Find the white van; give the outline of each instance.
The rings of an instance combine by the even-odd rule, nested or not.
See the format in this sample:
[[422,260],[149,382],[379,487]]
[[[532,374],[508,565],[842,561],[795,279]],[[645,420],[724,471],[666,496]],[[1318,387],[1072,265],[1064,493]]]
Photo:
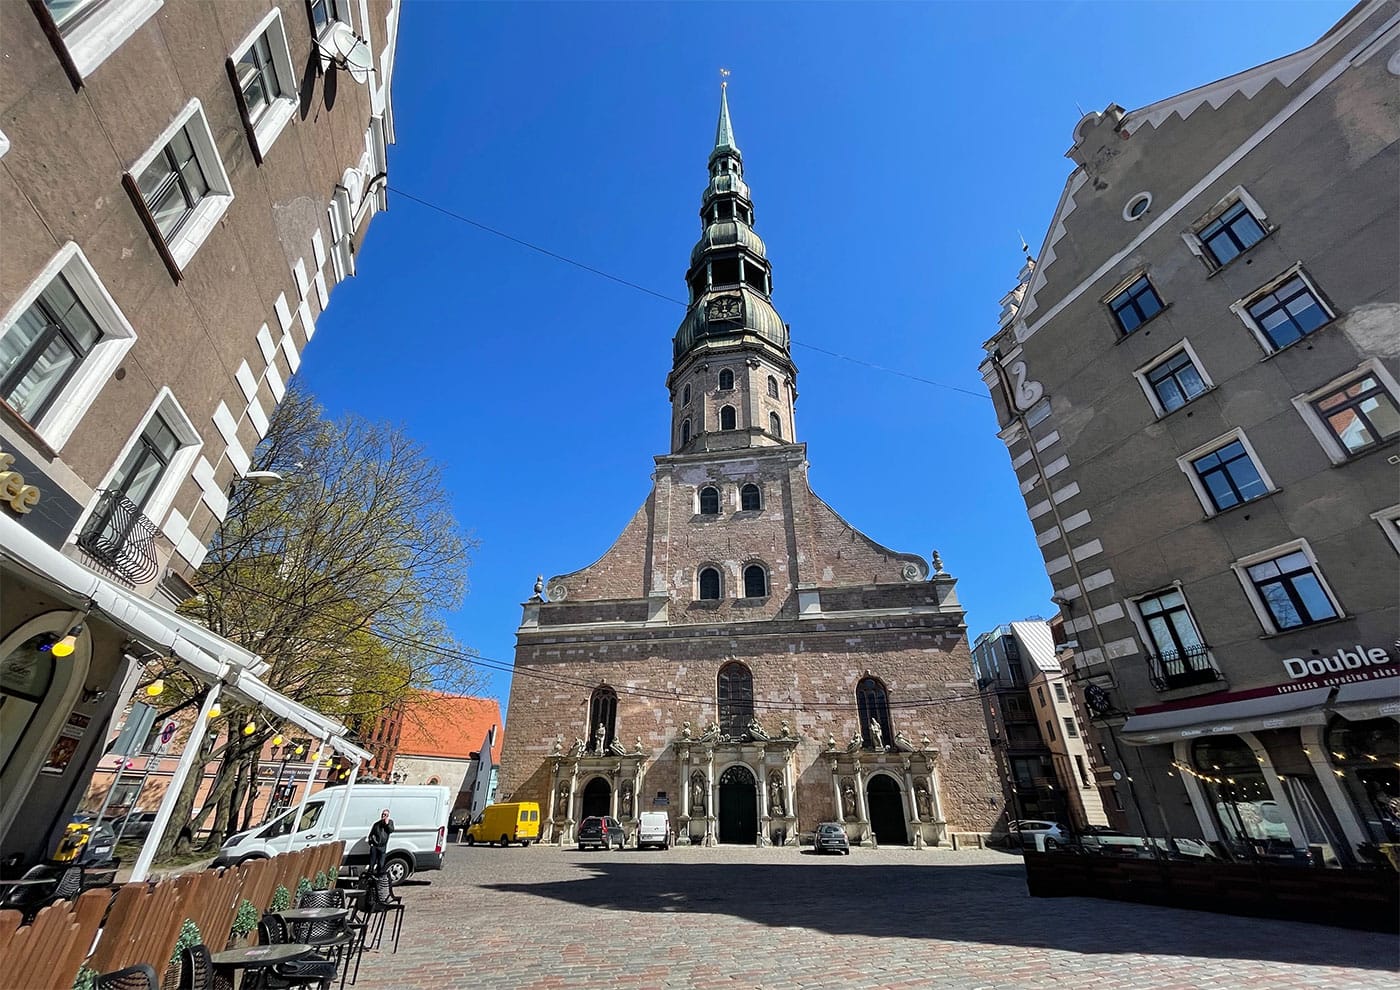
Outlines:
[[452,802],[450,790],[444,786],[370,784],[328,787],[312,794],[299,818],[297,806],[254,829],[233,835],[223,844],[212,865],[226,866],[336,840],[345,841],[344,865],[363,866],[369,863],[368,833],[371,825],[378,820],[383,809],[389,809],[395,828],[386,850],[385,873],[396,883],[418,870],[436,870],[442,867],[447,824]]
[[638,850],[653,845],[663,849],[669,849],[671,836],[669,817],[666,812],[642,812],[639,817],[636,833],[636,843]]

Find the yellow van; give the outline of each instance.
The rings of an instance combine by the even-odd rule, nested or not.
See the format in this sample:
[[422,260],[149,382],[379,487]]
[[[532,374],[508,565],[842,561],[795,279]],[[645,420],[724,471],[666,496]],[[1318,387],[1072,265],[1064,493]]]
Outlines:
[[518,842],[524,847],[539,839],[540,827],[540,808],[537,802],[520,802],[489,805],[467,830],[466,841],[468,845],[497,843],[503,847],[507,846],[512,842]]

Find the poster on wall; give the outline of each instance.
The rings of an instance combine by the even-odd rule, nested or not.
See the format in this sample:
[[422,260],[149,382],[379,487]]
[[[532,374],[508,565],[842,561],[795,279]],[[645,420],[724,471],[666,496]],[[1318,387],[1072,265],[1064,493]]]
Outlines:
[[76,752],[78,744],[89,725],[91,717],[76,712],[71,714],[60,732],[59,737],[50,751],[41,770],[44,774],[61,775],[66,769]]

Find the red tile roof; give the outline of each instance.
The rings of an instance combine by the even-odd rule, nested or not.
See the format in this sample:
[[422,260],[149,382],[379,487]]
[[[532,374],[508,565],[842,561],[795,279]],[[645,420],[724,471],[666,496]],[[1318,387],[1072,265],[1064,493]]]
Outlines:
[[497,700],[424,691],[419,693],[405,705],[400,739],[397,754],[401,756],[439,756],[465,759],[479,750],[492,726],[498,729],[492,752],[493,762],[499,764],[503,737],[502,716]]

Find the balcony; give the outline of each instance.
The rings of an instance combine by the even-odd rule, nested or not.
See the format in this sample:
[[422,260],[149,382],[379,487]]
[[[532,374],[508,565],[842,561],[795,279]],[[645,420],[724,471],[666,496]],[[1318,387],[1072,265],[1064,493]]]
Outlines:
[[1150,675],[1154,687],[1159,691],[1165,691],[1205,684],[1224,680],[1223,674],[1214,666],[1210,654],[1210,647],[1206,644],[1200,644],[1181,651],[1174,650],[1148,656]]
[[155,578],[160,571],[154,540],[158,529],[120,490],[99,491],[97,502],[76,542],[93,560],[134,585],[143,584]]

